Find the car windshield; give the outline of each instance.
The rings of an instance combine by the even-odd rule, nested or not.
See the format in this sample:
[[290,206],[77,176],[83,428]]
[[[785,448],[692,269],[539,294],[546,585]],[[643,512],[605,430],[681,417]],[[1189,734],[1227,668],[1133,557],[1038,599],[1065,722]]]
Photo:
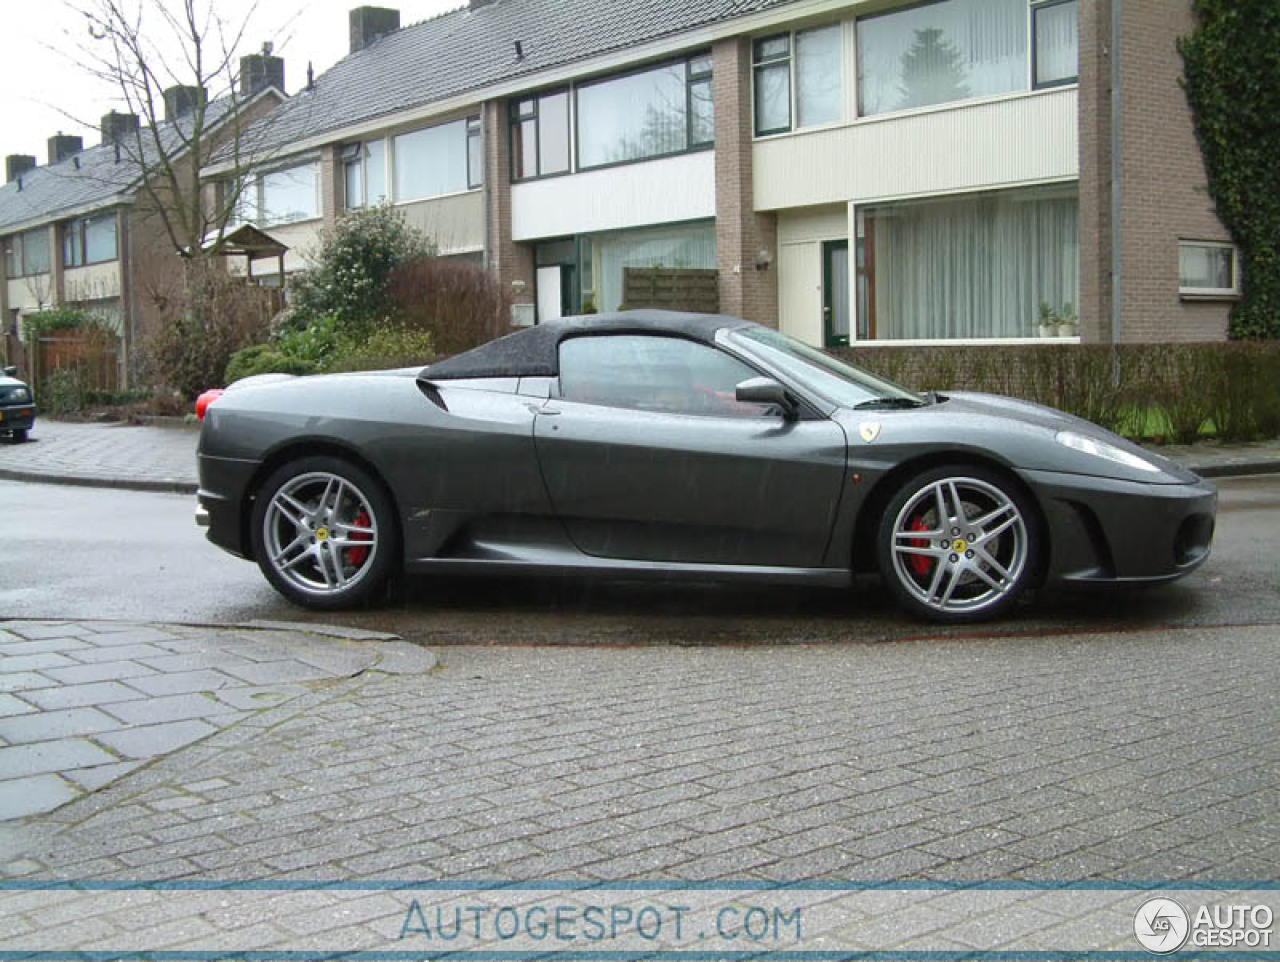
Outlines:
[[758,326],[729,332],[729,338],[739,346],[779,371],[833,403],[846,408],[871,407],[915,407],[925,403],[919,394],[846,363],[777,331]]

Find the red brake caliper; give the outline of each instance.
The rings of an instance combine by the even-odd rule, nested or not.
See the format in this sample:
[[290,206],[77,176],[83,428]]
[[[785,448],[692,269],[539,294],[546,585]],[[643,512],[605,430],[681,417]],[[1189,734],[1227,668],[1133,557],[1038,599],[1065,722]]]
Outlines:
[[[908,560],[908,564],[916,575],[922,578],[927,576],[931,570],[933,559],[923,555],[912,555]],[[921,515],[916,515],[910,522],[909,529],[915,531],[925,531],[930,530]],[[929,541],[925,539],[913,539],[907,543],[912,547],[925,548],[929,546]]]
[[[353,547],[346,550],[348,563],[358,569],[368,558],[371,549],[364,547]],[[371,527],[371,519],[367,512],[362,510],[352,519],[352,525],[356,527],[365,528]],[[350,536],[352,541],[364,541],[371,540],[370,535],[352,532]]]

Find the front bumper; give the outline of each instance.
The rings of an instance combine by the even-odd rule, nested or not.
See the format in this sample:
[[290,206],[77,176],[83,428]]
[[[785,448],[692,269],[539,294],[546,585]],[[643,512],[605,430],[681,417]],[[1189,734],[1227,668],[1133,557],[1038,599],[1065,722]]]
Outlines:
[[1183,484],[1142,483],[1086,476],[1034,471],[1024,475],[1035,489],[1047,519],[1050,547],[1047,581],[1080,584],[1150,584],[1172,581],[1195,570],[1210,554],[1217,507],[1217,488],[1210,482],[1202,480]]

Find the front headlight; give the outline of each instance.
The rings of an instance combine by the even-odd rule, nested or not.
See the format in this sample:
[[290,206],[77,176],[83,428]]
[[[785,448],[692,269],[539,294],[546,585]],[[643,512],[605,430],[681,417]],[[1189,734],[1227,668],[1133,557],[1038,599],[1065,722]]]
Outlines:
[[1065,430],[1057,433],[1056,438],[1057,442],[1067,447],[1082,453],[1102,458],[1139,470],[1158,474],[1162,470],[1156,465],[1142,457],[1104,441],[1071,431]]

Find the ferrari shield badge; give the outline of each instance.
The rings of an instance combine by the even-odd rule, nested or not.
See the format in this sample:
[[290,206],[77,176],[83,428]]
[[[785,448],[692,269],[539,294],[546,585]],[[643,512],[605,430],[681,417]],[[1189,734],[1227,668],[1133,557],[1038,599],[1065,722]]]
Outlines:
[[881,432],[881,424],[878,422],[862,422],[859,427],[859,433],[864,442],[870,443],[875,441]]

